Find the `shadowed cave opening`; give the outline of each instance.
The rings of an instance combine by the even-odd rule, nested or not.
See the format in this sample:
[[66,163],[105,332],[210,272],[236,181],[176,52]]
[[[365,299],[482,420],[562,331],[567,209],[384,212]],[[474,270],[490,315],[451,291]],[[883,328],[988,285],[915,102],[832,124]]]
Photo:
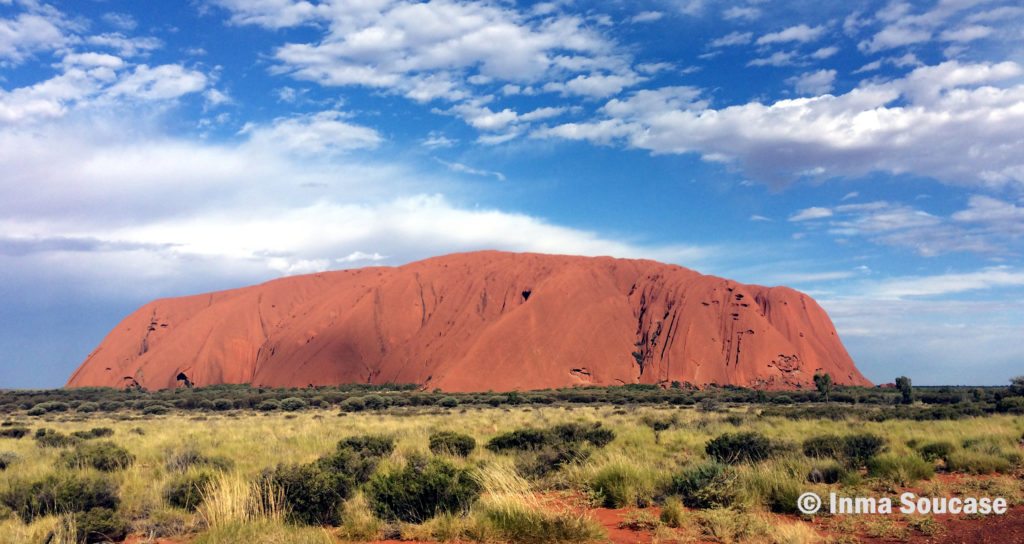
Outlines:
[[523,290],[525,291],[522,291],[523,302],[528,301],[528,300],[532,293],[532,290]]
[[187,388],[192,388],[193,384],[186,374],[180,371],[176,377],[176,381],[183,382],[183,385]]

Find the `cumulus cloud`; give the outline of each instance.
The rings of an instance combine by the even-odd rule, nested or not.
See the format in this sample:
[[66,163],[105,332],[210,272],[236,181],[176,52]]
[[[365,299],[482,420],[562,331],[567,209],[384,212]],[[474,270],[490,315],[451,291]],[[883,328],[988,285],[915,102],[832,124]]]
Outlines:
[[713,48],[748,44],[753,40],[753,33],[749,32],[741,32],[735,31],[713,40],[708,44]]
[[796,222],[830,217],[834,214],[831,209],[820,207],[811,207],[799,211],[788,218],[789,222]]
[[630,17],[629,22],[636,24],[637,23],[648,23],[657,21],[663,18],[664,14],[659,11],[644,11]]
[[350,151],[357,149],[375,149],[384,139],[375,129],[347,122],[347,115],[339,111],[325,111],[312,114],[276,119],[268,127],[250,123],[243,127],[241,133],[249,136],[251,144],[274,150],[287,150],[306,155],[319,155]]
[[10,18],[0,18],[0,67],[4,63],[19,64],[36,52],[50,51],[64,47],[75,41],[73,34],[69,32],[69,27],[73,25],[59,13],[54,10],[37,6],[36,10],[22,13]]
[[603,111],[606,116],[584,123],[571,123],[535,130],[535,136],[597,141],[603,143],[619,140],[628,146],[658,153],[698,153],[706,159],[741,166],[749,176],[780,185],[801,177],[859,177],[874,172],[930,176],[946,183],[977,187],[1024,186],[1024,144],[1018,128],[1024,124],[1024,85],[1014,83],[1024,70],[1015,62],[966,64],[950,61],[937,65],[919,67],[901,79],[868,82],[844,94],[815,96],[771,103],[752,102],[718,109],[647,101],[651,91],[638,91],[628,98],[611,100]]
[[[832,207],[813,207],[800,210],[790,217],[790,222],[801,222],[805,232],[823,232],[839,240],[864,239],[877,244],[909,249],[922,256],[928,257],[957,252],[971,252],[1002,258],[1019,256],[1014,248],[1024,233],[1024,208],[1013,203],[982,195],[974,195],[969,199],[967,207],[948,216],[933,214],[909,205],[884,201],[843,204]],[[854,197],[841,199],[847,201]]]
[[75,109],[112,101],[153,102],[167,101],[203,90],[207,83],[207,75],[176,64],[154,66],[140,65],[129,67],[120,58],[105,54],[85,53],[67,55],[62,62],[63,72],[51,78],[29,86],[0,91],[0,126],[5,123],[21,123],[62,117]]
[[825,34],[826,28],[822,26],[811,27],[805,24],[800,24],[783,29],[780,31],[766,34],[757,39],[756,44],[763,45],[791,42],[808,42],[815,41]]
[[787,80],[794,88],[797,94],[802,95],[817,95],[829,93],[833,89],[833,85],[837,74],[836,70],[823,70],[805,73]]

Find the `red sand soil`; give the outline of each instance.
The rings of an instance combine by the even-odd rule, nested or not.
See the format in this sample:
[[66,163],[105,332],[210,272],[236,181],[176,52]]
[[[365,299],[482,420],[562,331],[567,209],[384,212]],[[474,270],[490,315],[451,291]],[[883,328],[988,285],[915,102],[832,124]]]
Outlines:
[[815,372],[830,373],[837,384],[870,385],[853,364],[825,311],[809,296],[788,288],[746,285],[672,265],[649,261],[485,251],[438,257],[398,267],[377,267],[290,277],[240,289],[153,301],[133,313],[112,330],[67,382],[68,387],[141,385],[150,389],[176,387],[181,372],[196,386],[228,383],[296,387],[350,383],[413,383],[448,391],[521,390],[587,385],[662,384],[678,381],[700,386],[713,383],[776,389],[808,387]]

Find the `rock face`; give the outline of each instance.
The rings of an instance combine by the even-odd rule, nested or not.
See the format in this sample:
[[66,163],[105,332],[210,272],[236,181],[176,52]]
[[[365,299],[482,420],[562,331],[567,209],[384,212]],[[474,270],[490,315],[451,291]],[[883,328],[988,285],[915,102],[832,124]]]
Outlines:
[[152,389],[181,386],[186,380],[199,386],[226,383],[297,387],[346,383],[413,383],[448,391],[523,390],[585,385],[666,384],[676,380],[700,386],[713,383],[775,389],[812,387],[815,372],[830,373],[837,384],[871,385],[855,367],[825,312],[808,296],[788,288],[747,285],[652,261],[493,252],[448,255],[396,267],[377,267],[289,277],[246,288],[150,302],[123,320],[68,380],[68,387],[140,385]]

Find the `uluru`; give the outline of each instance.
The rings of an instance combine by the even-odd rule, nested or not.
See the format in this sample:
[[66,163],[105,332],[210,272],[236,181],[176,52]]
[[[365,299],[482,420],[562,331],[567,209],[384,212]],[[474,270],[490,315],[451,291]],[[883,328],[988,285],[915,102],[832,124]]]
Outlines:
[[590,385],[656,384],[729,385],[769,389],[792,389],[812,386],[815,373],[829,373],[837,384],[871,385],[854,365],[826,312],[809,296],[789,288],[748,285],[669,264],[643,260],[483,251],[442,256],[397,267],[372,267],[287,277],[245,288],[151,301],[121,321],[71,376],[66,386],[139,386],[151,389],[235,383],[272,387],[296,387],[343,384],[411,384],[447,391],[528,390]]

